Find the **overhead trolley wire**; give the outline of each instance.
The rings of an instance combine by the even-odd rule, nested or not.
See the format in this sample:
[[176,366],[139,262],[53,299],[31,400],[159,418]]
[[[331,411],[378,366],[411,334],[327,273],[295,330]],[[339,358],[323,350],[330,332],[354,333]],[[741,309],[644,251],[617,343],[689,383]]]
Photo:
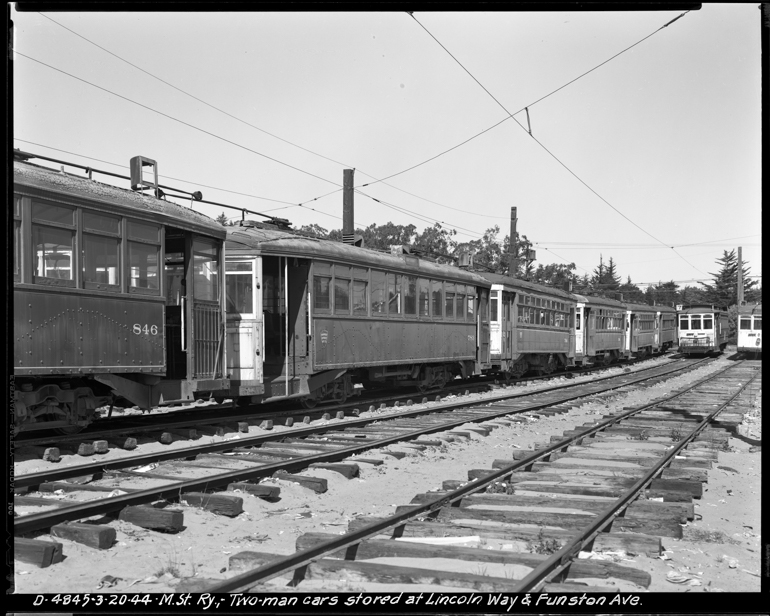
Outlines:
[[[283,142],[331,162],[349,168],[353,166],[341,162],[299,145],[248,122],[176,86],[118,55],[57,21],[42,13],[38,14],[83,40],[136,69],[187,96],[235,120]],[[460,212],[467,212],[464,210],[448,206],[415,194],[383,181],[388,178],[378,180],[373,176],[359,169],[360,173],[401,192],[441,207]],[[502,216],[479,214],[476,215],[487,218],[498,218],[504,220],[508,218]],[[327,194],[309,200],[303,203],[320,199],[329,195]],[[368,183],[361,186],[368,186]],[[293,204],[301,206],[303,204]]]
[[[705,273],[693,265],[673,248],[644,229],[615,207],[600,195],[574,172],[521,124],[507,109],[454,55],[411,13],[408,13],[438,45],[448,53],[452,58],[516,123],[522,130],[526,131],[535,142],[574,177],[603,202],[637,228],[664,246],[674,251],[682,260],[695,269],[705,275]],[[674,22],[670,21],[664,27]]]
[[274,158],[231,140],[225,138],[175,117],[138,102],[117,93],[76,76],[68,72],[31,57],[14,49],[14,54],[18,55],[58,72],[131,103],[193,129],[219,140],[225,142],[274,162],[315,178],[327,183],[339,186],[339,184],[327,179],[289,164]]

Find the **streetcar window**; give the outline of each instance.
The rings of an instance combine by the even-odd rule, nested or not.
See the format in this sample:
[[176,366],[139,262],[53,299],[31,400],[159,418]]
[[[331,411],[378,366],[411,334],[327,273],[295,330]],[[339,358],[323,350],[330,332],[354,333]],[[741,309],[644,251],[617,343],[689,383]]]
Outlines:
[[334,274],[335,278],[338,277],[349,279],[351,276],[351,268],[345,265],[335,264],[334,267]]
[[429,291],[430,285],[428,280],[419,277],[418,282],[418,300],[419,316],[429,316]]
[[762,319],[760,318],[755,317],[754,320],[754,325],[753,329],[759,331],[761,331],[762,327]]
[[497,292],[492,292],[492,296],[490,300],[491,316],[491,322],[498,322],[498,303]]
[[[211,301],[219,301],[219,275],[218,252],[216,244],[196,237],[193,241],[193,270],[194,274],[193,287],[193,294],[196,299]],[[155,282],[157,286],[157,277]]]
[[[128,234],[132,239],[136,239],[155,242],[159,241],[159,231],[160,227],[158,225],[145,223],[130,219],[127,219],[127,226]],[[195,240],[196,244],[200,242],[200,240]]]
[[417,311],[417,278],[413,276],[404,276],[403,284],[404,304],[404,314],[409,315],[416,315]]
[[749,318],[741,318],[740,321],[740,329],[743,330],[750,330],[751,328],[751,319]]
[[350,310],[350,280],[337,277],[337,268],[340,266],[335,266],[334,291],[334,314],[349,314]]
[[32,216],[33,220],[57,224],[74,225],[74,208],[67,207],[37,202],[32,202]]
[[362,280],[353,280],[353,314],[366,315],[367,313],[367,282]]
[[382,314],[386,312],[386,276],[385,272],[377,270],[371,270],[371,310],[372,314]]
[[443,313],[443,294],[442,281],[431,281],[432,305],[432,316],[434,317],[441,318]]
[[704,316],[703,321],[703,329],[712,329],[713,327],[713,322],[712,317],[708,316]]
[[519,323],[523,323],[524,321],[524,307],[518,304],[517,309],[517,322]]
[[240,262],[236,263],[228,262],[226,265],[226,303],[228,313],[237,313],[243,315],[253,314],[253,295],[252,264],[247,262]]
[[[158,266],[159,260],[159,249],[157,246],[133,242],[129,242],[129,259],[130,285],[131,289],[159,290]],[[197,286],[197,275],[200,268],[196,267],[196,288]],[[203,268],[203,264],[201,264],[201,272]]]
[[[447,283],[445,286],[445,317],[452,320],[454,317],[455,285],[453,284]],[[494,297],[491,301],[495,312],[497,311],[497,307],[499,299]],[[493,316],[492,320],[496,320]]]
[[474,287],[468,287],[467,301],[467,305],[466,320],[470,321],[474,321],[475,292]]
[[111,285],[120,285],[119,270],[120,240],[117,238],[83,233],[82,265],[84,282]]
[[687,316],[681,316],[680,319],[680,329],[683,330],[688,330],[689,328],[689,317]]
[[313,281],[313,305],[315,310],[330,310],[330,293],[331,277],[315,275]]
[[389,273],[387,276],[388,282],[388,296],[389,314],[401,314],[401,299],[402,275]]
[[368,275],[368,269],[364,268],[352,267],[353,274],[353,278],[360,280],[364,280],[368,281],[369,276]]
[[35,276],[42,277],[67,280],[73,280],[72,264],[73,246],[75,232],[69,230],[33,225],[33,241],[35,253]]
[[93,231],[99,231],[114,234],[118,234],[120,231],[120,218],[118,217],[101,214],[98,214],[88,211],[83,210],[83,225],[86,230]]
[[14,201],[14,280],[20,280],[21,272],[21,197],[17,195]]
[[691,316],[691,329],[695,330],[700,329],[701,329],[701,316],[699,315],[695,315]]

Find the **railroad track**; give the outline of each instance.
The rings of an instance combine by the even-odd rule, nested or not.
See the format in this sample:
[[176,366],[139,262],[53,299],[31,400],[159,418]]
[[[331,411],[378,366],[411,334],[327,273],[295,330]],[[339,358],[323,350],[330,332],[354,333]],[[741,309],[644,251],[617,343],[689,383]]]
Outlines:
[[[361,408],[379,408],[418,399],[424,403],[438,396],[459,395],[465,392],[476,393],[490,391],[500,386],[500,382],[486,378],[476,378],[449,385],[428,395],[416,392],[377,392],[367,393],[343,404],[322,405],[312,409],[294,408],[288,403],[251,407],[234,407],[232,403],[194,405],[164,412],[99,419],[83,431],[76,434],[48,434],[30,436],[36,433],[23,433],[15,438],[15,446],[34,448],[44,460],[56,462],[63,453],[76,453],[81,456],[105,453],[111,448],[133,450],[143,441],[168,444],[180,439],[193,440],[198,437],[225,431],[248,432],[249,426],[276,425],[295,421],[297,417],[311,421],[359,413]],[[562,377],[572,378],[615,368],[647,363],[650,358],[611,365],[599,365],[577,371],[530,376],[501,383],[505,385],[522,385]]]
[[[249,552],[231,557],[231,569],[247,569],[230,579],[204,584],[205,592],[265,592],[264,582],[288,574],[292,590],[300,590],[305,579],[345,579],[383,583],[440,585],[454,590],[493,592],[606,592],[618,589],[579,581],[586,578],[623,579],[643,589],[650,584],[650,574],[623,563],[577,558],[605,550],[660,555],[662,537],[681,538],[683,524],[694,518],[692,499],[700,496],[711,465],[742,417],[730,407],[747,388],[761,380],[761,368],[740,362],[660,400],[605,417],[596,424],[568,431],[530,454],[495,462],[492,469],[470,469],[468,481],[446,480],[440,493],[417,494],[413,501],[388,518],[357,518],[343,536],[317,533],[303,535],[297,538],[297,553],[287,556]],[[410,559],[443,558],[473,562],[487,567],[507,565],[512,573],[503,577],[370,562],[384,557]],[[552,555],[448,545],[447,538],[470,535],[490,540],[525,541]]]
[[[71,524],[75,521],[97,515],[120,513],[121,518],[144,527],[175,531],[183,527],[183,515],[172,508],[146,507],[148,503],[170,502],[179,499],[225,515],[238,515],[244,499],[233,494],[210,494],[211,490],[238,490],[266,498],[276,498],[276,488],[253,482],[276,475],[322,490],[323,482],[291,474],[318,464],[350,475],[356,472],[356,464],[367,462],[359,457],[367,450],[416,439],[421,436],[450,431],[469,422],[478,423],[531,411],[547,414],[560,411],[554,406],[569,405],[570,401],[640,383],[664,379],[710,360],[676,362],[639,373],[597,379],[589,383],[571,384],[529,395],[504,393],[471,406],[468,400],[437,405],[429,409],[411,410],[391,415],[386,423],[382,417],[351,420],[227,442],[203,445],[181,451],[148,454],[110,462],[100,462],[14,477],[14,489],[28,491],[15,496],[15,507],[49,505],[55,509],[16,517],[13,530],[17,536],[48,529],[56,536],[88,541],[98,547],[108,546],[115,532],[106,526]],[[186,460],[174,464],[188,476],[180,477],[159,472],[139,472],[130,468],[171,461],[181,457]],[[33,495],[36,488],[42,494],[60,491],[87,493],[98,498],[83,502],[66,501]],[[50,545],[42,546],[21,538],[16,541],[23,548],[26,543],[34,555],[45,547],[51,563],[61,556]],[[158,485],[151,488],[132,486],[131,481],[152,482]],[[85,476],[89,482],[68,483],[64,480]],[[465,428],[485,432],[483,424],[479,427]],[[236,455],[223,456],[226,451]]]

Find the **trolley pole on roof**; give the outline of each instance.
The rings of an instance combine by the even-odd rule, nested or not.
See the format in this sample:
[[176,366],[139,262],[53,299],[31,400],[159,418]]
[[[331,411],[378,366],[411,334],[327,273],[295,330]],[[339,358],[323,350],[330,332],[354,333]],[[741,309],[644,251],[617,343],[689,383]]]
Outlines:
[[742,247],[738,247],[737,275],[737,302],[738,306],[743,305],[744,297],[743,279],[742,266]]
[[509,246],[509,253],[508,257],[509,261],[509,276],[515,278],[516,274],[517,258],[516,260],[517,248],[516,236],[517,216],[517,207],[511,207],[510,229]]

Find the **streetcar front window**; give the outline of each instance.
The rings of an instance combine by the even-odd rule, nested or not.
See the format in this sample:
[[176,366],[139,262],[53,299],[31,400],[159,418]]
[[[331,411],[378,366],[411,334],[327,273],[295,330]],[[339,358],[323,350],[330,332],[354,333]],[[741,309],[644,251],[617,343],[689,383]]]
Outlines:
[[756,318],[755,316],[754,323],[754,330],[761,331],[762,327],[762,319],[760,318]]
[[713,329],[713,321],[711,316],[704,316],[703,321],[703,329]]
[[689,317],[687,316],[683,316],[681,317],[680,318],[680,330],[688,330],[689,328]]
[[701,316],[699,315],[695,315],[691,316],[691,329],[696,330],[702,329],[701,328]]
[[751,319],[749,318],[741,318],[740,321],[740,329],[743,330],[751,330]]

